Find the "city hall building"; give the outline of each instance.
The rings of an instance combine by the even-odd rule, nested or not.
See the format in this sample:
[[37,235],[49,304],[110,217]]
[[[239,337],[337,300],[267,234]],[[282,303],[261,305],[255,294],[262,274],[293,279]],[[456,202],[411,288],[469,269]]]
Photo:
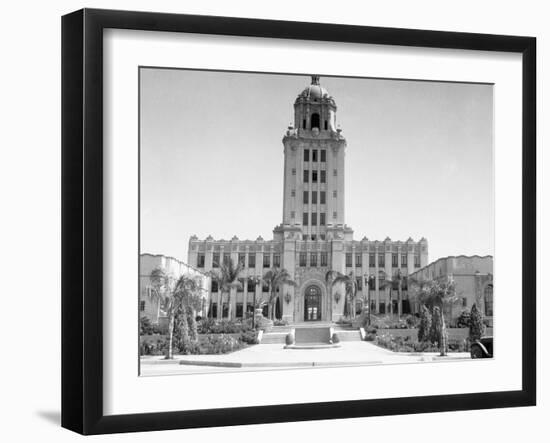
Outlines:
[[[229,240],[217,240],[210,236],[202,240],[193,235],[189,241],[188,263],[202,272],[215,270],[221,261],[229,259],[243,263],[242,288],[233,290],[231,298],[233,315],[240,317],[253,310],[253,300],[268,300],[268,288],[254,283],[249,277],[260,277],[273,267],[286,269],[298,285],[281,288],[276,303],[275,316],[293,323],[308,321],[337,321],[345,315],[345,291],[343,285],[328,286],[325,281],[327,271],[332,270],[347,274],[353,273],[358,285],[357,305],[350,308],[359,311],[369,299],[372,313],[397,312],[397,291],[386,283],[400,272],[404,278],[429,263],[427,239],[399,241],[392,241],[389,237],[382,241],[372,241],[364,237],[360,240],[354,240],[354,231],[345,222],[345,155],[347,143],[340,128],[336,127],[337,109],[335,101],[321,85],[318,76],[312,76],[311,84],[300,93],[294,102],[294,124],[289,126],[282,140],[284,147],[284,178],[282,223],[274,228],[272,239],[240,240],[236,236]],[[215,284],[211,289],[211,316],[228,315],[227,296],[222,300]],[[403,281],[403,313],[410,311],[406,277]]]

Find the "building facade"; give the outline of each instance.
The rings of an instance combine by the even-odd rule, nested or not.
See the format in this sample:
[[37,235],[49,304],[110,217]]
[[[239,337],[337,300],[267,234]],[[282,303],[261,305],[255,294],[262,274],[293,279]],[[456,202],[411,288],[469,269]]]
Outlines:
[[[357,278],[358,289],[357,306],[349,308],[358,310],[369,300],[372,313],[396,312],[396,292],[387,282],[400,273],[404,278],[428,263],[428,244],[426,239],[397,241],[387,238],[383,241],[355,240],[352,228],[345,223],[345,156],[347,142],[336,122],[337,108],[335,101],[321,85],[318,76],[312,76],[311,84],[300,93],[294,102],[294,124],[288,127],[282,141],[284,148],[284,175],[282,223],[274,228],[272,239],[241,240],[234,236],[231,240],[216,240],[209,235],[205,240],[192,236],[189,242],[188,262],[201,271],[215,271],[221,261],[230,258],[243,264],[242,289],[236,289],[230,298],[233,312],[239,317],[252,310],[253,300],[267,299],[267,287],[253,284],[252,277],[261,277],[272,267],[285,268],[298,286],[283,287],[277,299],[276,316],[293,323],[305,321],[338,321],[345,315],[345,293],[343,285],[326,285],[325,276],[330,269]],[[228,311],[216,288],[212,287],[212,309],[217,312],[219,305],[224,313]],[[407,300],[407,292],[405,288],[402,297]]]
[[[448,281],[452,280],[455,284],[455,292],[458,299],[456,303],[444,306],[446,318],[453,324],[464,310],[470,310],[474,302],[492,327],[493,321],[493,256],[452,256],[439,259],[411,274],[411,278],[417,281],[444,280]],[[418,309],[417,305],[412,309]]]
[[168,320],[158,297],[155,297],[154,290],[150,277],[153,270],[157,269],[161,269],[169,276],[176,279],[183,275],[195,278],[200,282],[202,298],[202,308],[197,314],[203,316],[207,316],[210,305],[210,293],[211,279],[204,273],[193,267],[174,258],[161,255],[146,254],[140,254],[139,279],[139,288],[140,292],[139,301],[139,308],[140,316],[146,316],[153,324],[164,326],[167,324]]

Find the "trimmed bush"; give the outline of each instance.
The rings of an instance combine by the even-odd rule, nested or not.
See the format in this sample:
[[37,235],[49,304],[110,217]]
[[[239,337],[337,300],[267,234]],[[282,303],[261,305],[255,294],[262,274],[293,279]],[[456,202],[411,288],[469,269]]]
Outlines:
[[244,346],[242,342],[236,339],[231,336],[223,334],[214,334],[210,335],[206,335],[200,344],[200,354],[223,354],[235,351],[240,349]]
[[252,330],[252,320],[248,319],[241,321],[223,319],[218,321],[218,320],[207,318],[198,322],[197,329],[199,334],[228,334],[244,332]]
[[470,316],[470,323],[469,338],[470,342],[475,342],[473,341],[480,339],[484,335],[485,331],[485,326],[483,322],[483,316],[481,312],[477,307],[476,304],[473,304],[471,309]]
[[466,328],[470,326],[470,312],[467,310],[463,310],[457,319],[456,326],[459,328]]
[[332,342],[332,343],[336,344],[340,342],[340,339],[337,333],[333,333],[331,338]]
[[365,341],[375,341],[376,337],[376,333],[367,333],[365,337]]
[[258,343],[257,333],[253,330],[250,331],[242,332],[240,338],[240,340],[244,343],[253,345],[254,344],[258,344],[259,342]]
[[295,338],[294,334],[290,333],[288,333],[285,338],[285,341],[286,345],[293,345],[295,342]]

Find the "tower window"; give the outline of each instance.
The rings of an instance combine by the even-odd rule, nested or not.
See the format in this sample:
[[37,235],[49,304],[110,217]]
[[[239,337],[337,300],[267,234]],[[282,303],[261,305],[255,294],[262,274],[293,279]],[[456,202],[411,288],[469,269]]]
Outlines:
[[313,162],[317,162],[318,160],[318,151],[316,150],[312,150],[312,160]]
[[321,160],[319,161],[323,162],[326,162],[326,150],[321,150],[320,152]]
[[316,267],[317,265],[317,253],[311,253],[310,256],[310,266],[312,267]]
[[280,254],[274,254],[273,257],[273,266],[276,267],[280,267]]
[[317,204],[317,193],[316,191],[312,191],[312,204]]
[[320,180],[321,178],[320,182],[322,183],[326,183],[326,172],[325,170],[321,170],[320,173]]
[[352,267],[352,254],[350,253],[346,253],[345,257],[346,267]]
[[325,204],[326,202],[326,192],[324,191],[320,191],[320,204]]
[[304,204],[308,204],[309,202],[309,193],[308,191],[304,191],[303,194],[303,202]]
[[306,226],[309,224],[308,221],[308,213],[303,213],[303,225]]
[[309,181],[309,170],[304,170],[303,173],[303,181],[304,183],[308,183]]
[[311,126],[312,130],[314,128],[320,129],[320,117],[318,113],[313,113],[311,117]]
[[312,183],[317,183],[318,179],[318,172],[316,171],[312,171]]
[[309,149],[305,149],[304,152],[304,161],[307,162],[309,161]]

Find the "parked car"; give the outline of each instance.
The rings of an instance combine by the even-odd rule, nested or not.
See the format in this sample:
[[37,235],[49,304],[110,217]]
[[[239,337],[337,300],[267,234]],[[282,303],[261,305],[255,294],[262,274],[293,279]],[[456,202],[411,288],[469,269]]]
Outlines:
[[471,346],[470,355],[471,353],[471,358],[493,358],[493,336],[487,336],[475,341]]

